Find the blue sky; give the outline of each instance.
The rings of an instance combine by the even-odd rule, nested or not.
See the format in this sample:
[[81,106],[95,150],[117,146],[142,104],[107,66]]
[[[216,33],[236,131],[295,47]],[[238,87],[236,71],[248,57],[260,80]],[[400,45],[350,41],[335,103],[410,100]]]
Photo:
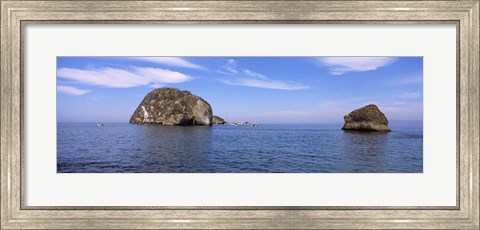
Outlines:
[[134,111],[145,95],[156,87],[174,87],[191,92],[203,98],[211,104],[214,114],[226,118],[230,121],[239,120],[257,121],[261,123],[342,123],[344,115],[353,110],[372,103],[377,104],[390,120],[423,120],[423,57],[418,57],[57,57],[57,120],[77,122],[127,122]]

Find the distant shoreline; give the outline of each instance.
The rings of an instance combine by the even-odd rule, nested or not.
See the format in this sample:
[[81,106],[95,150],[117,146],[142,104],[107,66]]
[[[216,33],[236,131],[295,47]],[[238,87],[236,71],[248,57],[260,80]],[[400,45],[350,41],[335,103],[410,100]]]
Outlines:
[[[269,123],[259,122],[259,124],[266,125],[343,125],[343,122],[331,123]],[[118,124],[120,123],[127,124],[131,124],[127,121],[78,121],[57,121],[57,123],[104,123],[102,124],[114,123]],[[402,124],[410,123],[414,123],[418,124],[424,122],[421,120],[392,120],[388,122],[391,124],[395,124],[404,123]],[[230,124],[229,122],[228,125]],[[223,125],[218,125],[221,126]]]

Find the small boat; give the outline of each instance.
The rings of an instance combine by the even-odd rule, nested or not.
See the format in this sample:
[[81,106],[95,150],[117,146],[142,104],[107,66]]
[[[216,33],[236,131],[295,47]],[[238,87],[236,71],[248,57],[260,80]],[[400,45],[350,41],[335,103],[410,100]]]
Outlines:
[[231,124],[234,126],[243,126],[248,125],[248,122],[244,121],[246,122],[238,121],[236,121]]
[[255,121],[251,123],[251,126],[254,127],[258,127],[259,125],[256,118],[255,117]]
[[233,126],[248,126],[257,127],[258,125],[258,123],[256,122],[240,121],[236,121],[230,124]]
[[101,124],[97,123],[96,125],[97,127],[101,127],[105,125],[103,124]]

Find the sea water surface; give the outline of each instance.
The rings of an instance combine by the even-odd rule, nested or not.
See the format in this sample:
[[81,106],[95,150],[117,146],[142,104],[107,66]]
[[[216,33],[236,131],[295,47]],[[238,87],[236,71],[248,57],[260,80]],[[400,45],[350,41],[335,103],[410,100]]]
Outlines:
[[258,127],[222,125],[217,125],[210,127],[191,127],[131,124],[125,123],[104,123],[104,127],[97,127],[95,123],[65,123],[57,123],[57,173],[64,173],[272,173],[423,173],[423,131],[421,122],[390,122],[391,133],[369,133],[346,131],[341,130],[341,124],[331,125],[304,124],[298,125],[262,124]]

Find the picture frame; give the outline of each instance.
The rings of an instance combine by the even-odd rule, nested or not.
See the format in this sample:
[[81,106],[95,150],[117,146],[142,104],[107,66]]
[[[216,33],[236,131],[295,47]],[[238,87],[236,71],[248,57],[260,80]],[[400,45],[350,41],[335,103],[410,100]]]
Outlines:
[[[479,184],[480,140],[479,117],[480,75],[479,64],[479,1],[278,1],[13,1],[1,0],[1,69],[0,88],[1,110],[1,229],[8,229],[240,229],[391,229],[398,228],[421,229],[476,229],[480,228]],[[23,204],[24,191],[23,186],[24,166],[23,149],[23,69],[23,26],[28,23],[93,24],[97,23],[140,24],[144,23],[199,24],[209,23],[218,24],[284,23],[289,24],[316,23],[343,24],[410,24],[425,23],[429,24],[448,23],[457,25],[457,65],[458,83],[457,126],[458,130],[457,177],[457,207],[346,207],[342,206],[314,207],[208,207],[129,207],[107,206],[71,207],[28,207]]]

